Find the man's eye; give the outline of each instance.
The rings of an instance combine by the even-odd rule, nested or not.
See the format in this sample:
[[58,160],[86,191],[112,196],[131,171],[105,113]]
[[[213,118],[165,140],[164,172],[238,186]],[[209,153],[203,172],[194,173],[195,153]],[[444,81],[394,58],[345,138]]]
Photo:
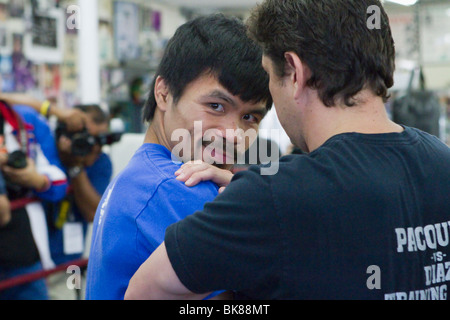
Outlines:
[[209,104],[212,109],[219,112],[224,112],[224,108],[222,104],[216,103],[211,103]]
[[247,114],[243,116],[243,120],[253,122],[258,122],[258,120],[255,116],[250,114]]

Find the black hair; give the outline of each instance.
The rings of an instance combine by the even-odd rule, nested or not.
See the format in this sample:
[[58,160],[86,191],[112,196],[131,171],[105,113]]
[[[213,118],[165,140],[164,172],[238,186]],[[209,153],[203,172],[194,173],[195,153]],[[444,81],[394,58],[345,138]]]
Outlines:
[[99,105],[95,104],[85,104],[81,105],[75,105],[74,108],[80,110],[85,113],[89,114],[92,116],[92,120],[97,124],[103,124],[108,122],[109,121],[109,117],[108,115]]
[[216,76],[220,84],[224,86],[230,93],[237,96],[245,102],[265,102],[268,110],[272,107],[272,99],[268,88],[269,79],[261,65],[262,49],[246,35],[246,26],[236,18],[228,18],[221,14],[214,14],[196,18],[180,26],[168,43],[152,83],[148,99],[145,104],[143,111],[143,121],[152,121],[157,105],[154,90],[156,79],[160,75],[167,85],[175,103],[179,101],[186,86],[203,74],[210,73]]
[[[264,53],[273,61],[276,74],[280,77],[284,76],[286,61],[284,54],[289,51],[294,51],[309,68],[312,74],[306,85],[316,89],[323,103],[327,106],[334,106],[337,98],[349,106],[356,105],[354,98],[362,89],[369,88],[378,96],[382,97],[385,102],[388,98],[388,88],[393,87],[393,75],[395,68],[395,48],[387,15],[380,1],[376,0],[265,0],[262,4],[258,5],[248,20],[249,34],[254,39],[263,47]],[[375,5],[379,10],[380,28],[369,28],[368,21],[371,16],[369,9]]]

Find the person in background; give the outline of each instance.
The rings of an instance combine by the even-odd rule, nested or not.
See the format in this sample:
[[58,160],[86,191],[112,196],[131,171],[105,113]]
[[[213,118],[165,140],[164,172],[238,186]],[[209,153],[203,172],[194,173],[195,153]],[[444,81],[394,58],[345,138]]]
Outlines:
[[[138,268],[163,240],[165,229],[171,224],[201,209],[204,204],[217,196],[219,187],[227,186],[233,175],[230,170],[240,149],[243,154],[252,141],[242,138],[236,129],[250,130],[256,134],[260,122],[272,104],[268,86],[268,78],[260,63],[262,53],[259,47],[245,35],[245,27],[240,21],[217,14],[194,19],[179,27],[169,42],[155,77],[144,111],[144,120],[150,122],[143,145],[134,155],[124,170],[111,182],[98,207],[94,223],[87,279],[86,300],[123,300],[130,278]],[[192,160],[201,160],[199,164],[189,162]]]
[[[164,242],[146,261],[132,278],[126,294],[126,299],[187,299],[202,298],[210,292],[220,288],[235,291],[237,298],[265,300],[278,299],[450,299],[447,290],[450,280],[444,276],[445,265],[450,264],[450,149],[437,138],[417,129],[394,123],[389,118],[385,108],[388,90],[392,86],[395,66],[395,50],[387,15],[379,0],[264,0],[252,13],[248,21],[249,33],[264,49],[262,65],[270,77],[270,89],[280,122],[295,145],[303,150],[306,154],[285,156],[280,160],[278,174],[262,175],[262,167],[254,167],[236,174],[224,192],[201,210],[166,229]],[[369,28],[367,22],[371,5],[377,7],[380,28]]]
[[[88,224],[94,221],[94,217],[100,200],[112,177],[112,163],[110,158],[102,149],[102,145],[98,137],[108,132],[109,126],[109,116],[97,105],[78,105],[73,108],[85,114],[85,125],[82,131],[69,131],[67,127],[63,125],[63,129],[57,130],[56,138],[59,157],[69,178],[69,193],[61,203],[46,203],[46,209],[49,219],[49,236],[52,256],[56,264],[62,264],[81,259],[87,244],[86,239]],[[49,279],[50,294],[52,299],[76,299],[75,291],[66,288],[67,274],[58,274]],[[76,137],[85,137],[80,140],[91,139],[95,141],[92,145],[74,148]]]
[[[43,102],[24,94],[13,94],[1,93],[0,97],[13,104],[15,109],[31,117],[38,113],[45,117],[55,116],[58,120],[58,126],[54,133],[45,132],[40,126],[36,126],[37,130],[36,135],[38,139],[47,141],[43,145],[53,144],[57,147],[45,151],[58,159],[59,166],[69,176],[69,185],[68,192],[64,198],[57,202],[52,201],[44,203],[47,218],[51,255],[55,264],[59,265],[81,259],[84,253],[88,224],[92,222],[100,199],[112,176],[112,164],[108,155],[102,151],[102,146],[96,138],[109,131],[109,116],[97,105],[78,105],[71,109],[61,109],[49,101]],[[66,287],[67,274],[59,273],[48,277],[50,298],[54,300],[72,300],[77,298],[76,292]],[[84,147],[73,155],[72,141],[74,137],[92,139],[96,141],[93,145]]]
[[[60,163],[56,157],[52,156],[57,154],[54,142],[44,145],[39,143],[37,136],[39,130],[47,130],[46,135],[51,136],[50,130],[44,119],[23,113],[22,110],[16,110],[6,103],[0,101],[0,164],[6,183],[7,194],[11,210],[10,220],[0,227],[0,281],[54,267],[50,252],[46,219],[42,201],[59,201],[65,196],[67,188],[67,177],[59,167]],[[44,278],[20,286],[7,289],[0,292],[0,300],[48,300],[48,291]]]

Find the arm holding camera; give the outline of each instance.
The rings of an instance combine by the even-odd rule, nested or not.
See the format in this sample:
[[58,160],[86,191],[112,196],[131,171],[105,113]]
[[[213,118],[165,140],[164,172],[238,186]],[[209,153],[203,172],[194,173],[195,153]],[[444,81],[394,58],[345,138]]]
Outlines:
[[39,158],[43,156],[41,151],[37,152],[37,156],[36,161],[40,162],[41,164],[36,164],[35,160],[28,157],[23,153],[19,151],[7,154],[5,149],[0,152],[0,165],[5,176],[11,183],[18,185],[22,187],[31,189],[37,193],[46,192],[52,185],[52,181],[48,178],[53,174],[49,172],[48,176],[45,172],[45,168],[49,168],[52,172],[64,174],[50,164],[46,165],[41,163],[42,162]]
[[85,168],[88,164],[85,158],[89,156],[76,156],[71,153],[71,140],[64,136],[60,136],[58,143],[58,147],[61,161],[67,169],[70,180],[70,184],[74,195],[74,199],[76,204],[86,221],[91,222],[93,221],[96,210],[101,197],[92,185]]
[[[11,218],[11,213],[10,202],[7,195],[6,183],[3,175],[0,169],[0,228],[4,227],[10,222]],[[6,149],[4,146],[4,137],[0,135],[0,168],[7,162],[7,158]]]
[[75,176],[72,180],[72,186],[74,194],[75,202],[86,220],[89,222],[93,222],[97,207],[101,199],[101,195],[97,191],[92,184],[85,170],[81,169],[81,172]]
[[56,104],[49,101],[41,101],[30,96],[25,94],[19,93],[0,93],[0,99],[6,102],[11,105],[24,105],[28,106],[32,108],[39,113],[47,118],[51,116],[55,116],[59,120],[66,123],[69,130],[72,131],[81,130],[85,126],[86,120],[86,114],[78,109],[64,109],[58,108]]
[[32,159],[24,157],[23,161],[25,161],[25,168],[22,164],[20,168],[14,168],[9,165],[11,156],[3,146],[0,151],[0,167],[3,169],[0,172],[0,227],[6,226],[9,222],[11,218],[11,212],[10,203],[7,195],[6,186],[3,174],[7,177],[10,182],[24,187],[33,189],[37,191],[41,190],[48,189],[50,182],[48,178],[44,175],[39,174]]
[[0,228],[5,226],[10,222],[11,218],[10,202],[5,194],[1,194],[0,197]]
[[15,168],[5,165],[3,168],[3,172],[8,178],[12,182],[21,186],[35,190],[37,192],[42,192],[46,190],[50,187],[51,183],[49,179],[46,175],[39,173],[36,168],[35,162],[31,158],[27,158],[26,167],[24,168]]

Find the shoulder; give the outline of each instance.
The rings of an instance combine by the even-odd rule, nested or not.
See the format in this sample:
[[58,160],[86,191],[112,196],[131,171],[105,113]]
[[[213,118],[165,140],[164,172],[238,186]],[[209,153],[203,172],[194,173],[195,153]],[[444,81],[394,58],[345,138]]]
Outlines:
[[426,142],[431,146],[435,148],[440,149],[446,153],[450,153],[450,147],[437,137],[428,133],[415,128],[407,128],[412,132],[413,132],[417,135],[419,140],[423,142]]
[[305,155],[288,155],[281,158],[279,162],[266,165],[252,166],[247,170],[239,172],[234,176],[233,180],[246,180],[246,182],[264,187],[274,183],[279,183],[286,180],[289,181],[300,178],[305,179],[309,177],[315,176],[326,168],[331,161],[330,156],[325,153],[320,153],[313,156]]
[[24,115],[32,117],[38,117],[39,115],[39,113],[37,111],[30,107],[25,105],[14,105],[14,110],[22,115]]
[[183,182],[176,180],[175,175],[174,177],[166,178],[158,187],[157,192],[157,196],[164,201],[168,200],[168,201],[185,205],[189,207],[193,206],[197,207],[199,203],[202,207],[205,202],[214,200],[218,193],[218,186],[211,181],[204,181],[192,187],[186,186]]
[[176,179],[175,172],[180,168],[180,164],[173,161],[170,156],[170,152],[166,153],[165,150],[154,150],[154,146],[144,146],[137,150],[127,165],[119,174],[117,178],[116,187],[120,187],[127,194],[134,192],[139,194],[146,193],[148,200],[158,194],[158,198],[178,202],[188,199],[188,198],[195,202],[201,201],[206,198],[210,201],[212,194],[217,195],[218,186],[210,181],[203,182],[194,187],[188,187],[183,183]]
[[24,105],[14,105],[14,110],[23,117],[25,121],[31,124],[37,124],[35,123],[42,124],[47,124],[47,120],[35,110],[32,108],[28,106]]
[[282,157],[276,167],[271,174],[263,174],[262,170],[265,166],[252,166],[246,171],[239,172],[234,176],[231,184],[226,188],[227,196],[226,200],[233,202],[233,199],[240,199],[239,201],[246,203],[250,201],[261,204],[263,198],[266,205],[263,206],[255,204],[259,212],[264,211],[270,211],[277,208],[281,208],[285,209],[293,203],[307,203],[318,197],[322,192],[329,193],[333,191],[335,186],[329,183],[331,177],[335,177],[339,175],[340,170],[333,165],[333,156],[325,153],[311,156],[307,155],[291,155]]

